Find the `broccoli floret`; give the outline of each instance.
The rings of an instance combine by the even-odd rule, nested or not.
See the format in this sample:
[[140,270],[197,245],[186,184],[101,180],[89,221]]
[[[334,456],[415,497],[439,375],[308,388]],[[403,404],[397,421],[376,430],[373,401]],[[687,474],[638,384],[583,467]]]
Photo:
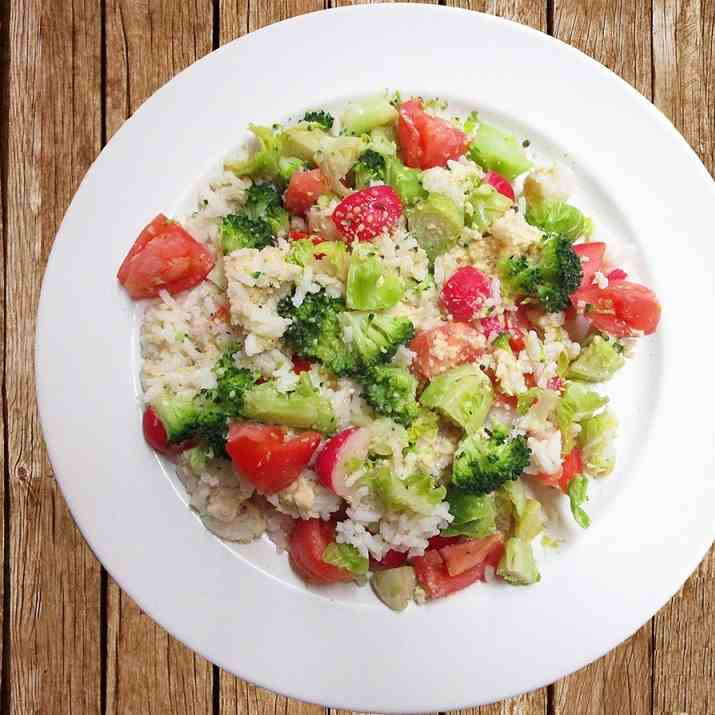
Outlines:
[[323,110],[307,111],[303,117],[303,121],[318,124],[326,130],[326,131],[331,129],[334,123],[334,118],[330,113]]
[[523,256],[512,256],[503,261],[500,267],[500,272],[503,286],[514,296],[537,298],[547,312],[556,312],[566,309],[570,304],[569,296],[580,286],[583,275],[580,259],[573,249],[569,240],[561,236],[549,236],[544,240],[539,258],[535,263]]
[[237,367],[233,357],[240,347],[233,343],[225,350],[214,366],[213,371],[217,381],[216,388],[204,391],[203,396],[217,404],[230,416],[240,416],[246,391],[253,387],[256,381],[256,376],[249,370]]
[[366,370],[361,376],[364,388],[364,396],[367,402],[379,413],[386,416],[407,427],[419,413],[420,409],[416,400],[417,380],[406,370],[398,367],[386,366],[378,366]]
[[252,219],[263,219],[269,224],[273,233],[286,232],[289,227],[289,215],[282,205],[281,194],[275,186],[269,183],[254,184],[248,189],[244,213]]
[[338,315],[346,309],[342,299],[329,297],[325,291],[306,295],[300,306],[295,307],[289,295],[281,300],[278,306],[278,313],[283,317],[291,318],[292,322],[284,334],[284,339],[297,355],[320,362],[337,375],[347,375],[353,373],[356,367],[354,356],[344,343],[342,326]]
[[361,188],[367,186],[373,181],[385,181],[385,157],[372,149],[369,149],[361,154],[357,162],[353,167],[354,181],[355,188]]
[[463,491],[477,495],[490,493],[507,481],[517,479],[529,463],[531,452],[523,435],[509,439],[506,430],[501,430],[468,436],[460,444],[456,452],[453,466],[452,483]]
[[293,391],[286,393],[279,392],[274,382],[268,382],[255,386],[245,394],[242,413],[245,418],[267,423],[276,423],[299,429],[312,429],[328,433],[335,430],[335,418],[330,402],[315,389],[307,375],[303,374],[297,386]]
[[414,336],[415,330],[411,321],[405,317],[391,316],[372,313],[345,312],[342,318],[350,336],[350,343],[362,368],[367,368],[390,361],[400,346],[410,341]]
[[248,248],[261,249],[274,243],[274,239],[272,227],[264,218],[252,218],[245,214],[231,214],[223,218],[219,231],[221,243],[224,254],[228,254],[235,250],[242,248]]

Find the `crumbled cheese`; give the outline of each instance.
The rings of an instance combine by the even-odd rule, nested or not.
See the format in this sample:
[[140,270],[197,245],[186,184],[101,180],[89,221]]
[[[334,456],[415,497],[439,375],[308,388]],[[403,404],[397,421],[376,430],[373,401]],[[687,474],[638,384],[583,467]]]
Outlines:
[[527,249],[541,238],[542,232],[537,228],[528,224],[522,214],[514,211],[509,211],[491,225],[490,234],[501,243],[500,250],[505,253],[522,252]]
[[546,167],[539,167],[526,177],[524,184],[524,194],[529,203],[535,204],[545,200],[557,200],[566,201],[573,192],[575,181],[573,173],[568,167],[557,165]]

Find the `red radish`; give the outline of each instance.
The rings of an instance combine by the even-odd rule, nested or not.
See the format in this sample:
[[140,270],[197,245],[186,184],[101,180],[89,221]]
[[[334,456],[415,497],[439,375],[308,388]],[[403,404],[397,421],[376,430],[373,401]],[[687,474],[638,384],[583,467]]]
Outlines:
[[321,484],[339,496],[345,498],[352,496],[356,488],[354,485],[349,486],[345,483],[349,475],[346,471],[346,462],[354,460],[360,462],[367,459],[370,434],[367,428],[350,427],[337,434],[326,443],[318,455],[315,464],[315,470]]
[[610,271],[607,275],[609,281],[627,280],[628,274],[620,268],[617,268]]
[[375,186],[359,190],[344,198],[335,208],[332,215],[332,219],[340,235],[349,242],[356,240],[363,241],[368,241],[392,227],[398,220],[402,212],[402,206],[399,196],[391,186]]
[[443,286],[441,293],[441,302],[446,311],[457,321],[467,322],[473,319],[476,313],[491,294],[491,282],[485,274],[473,266],[464,266],[453,273]]
[[182,452],[189,449],[195,445],[195,440],[185,440],[181,442],[172,444],[168,442],[167,433],[164,426],[153,407],[150,406],[145,409],[142,422],[144,438],[149,445],[156,451],[162,454],[172,461],[175,461]]
[[513,201],[515,201],[515,194],[512,185],[507,179],[497,172],[493,171],[489,171],[484,177],[484,181],[496,189],[501,194]]
[[487,339],[491,339],[493,336],[497,336],[504,331],[498,317],[494,316],[489,317],[480,319],[478,323],[479,328],[483,333]]

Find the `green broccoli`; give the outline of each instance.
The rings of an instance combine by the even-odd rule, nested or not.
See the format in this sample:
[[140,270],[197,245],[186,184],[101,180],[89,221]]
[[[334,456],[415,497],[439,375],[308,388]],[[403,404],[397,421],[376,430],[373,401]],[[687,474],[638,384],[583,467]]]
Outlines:
[[263,219],[269,224],[273,233],[287,232],[289,227],[289,216],[287,211],[283,208],[281,194],[273,184],[268,183],[252,184],[248,190],[243,213],[253,219]]
[[264,218],[252,218],[245,214],[231,214],[224,217],[219,227],[219,235],[223,251],[226,255],[238,249],[245,248],[261,249],[274,243],[274,237],[271,225]]
[[400,424],[408,426],[419,413],[420,409],[416,400],[417,380],[406,370],[398,367],[386,366],[378,366],[366,370],[361,376],[366,401],[379,413],[389,417]]
[[291,318],[292,322],[284,334],[284,339],[297,355],[320,362],[337,375],[350,375],[356,370],[355,358],[344,342],[343,331],[339,316],[346,308],[342,299],[329,297],[324,291],[306,295],[300,306],[294,306],[290,295],[281,300],[278,306],[278,313],[283,317]]
[[318,124],[327,131],[333,127],[334,122],[334,118],[330,113],[323,110],[315,110],[306,112],[303,118],[304,122],[314,123]]
[[499,429],[481,434],[470,435],[461,442],[457,450],[453,465],[452,484],[462,490],[474,494],[489,494],[507,481],[517,479],[529,463],[531,451],[527,446],[526,439],[520,435],[509,439],[506,430]]
[[213,370],[217,383],[215,388],[203,391],[203,397],[212,401],[218,405],[230,416],[240,416],[243,404],[243,399],[246,391],[253,387],[256,381],[256,375],[247,369],[237,367],[234,360],[234,355],[240,347],[234,343],[226,348],[214,366]]
[[373,181],[385,182],[385,157],[381,154],[371,149],[368,149],[362,153],[353,167],[354,183],[355,188],[362,188],[368,186]]
[[407,343],[414,337],[415,330],[411,321],[404,317],[393,316],[371,313],[345,312],[342,316],[343,323],[349,336],[348,342],[354,351],[357,361],[362,368],[369,368],[379,364],[389,362],[395,354],[400,345]]
[[247,391],[244,396],[242,413],[245,418],[267,423],[276,423],[299,429],[312,429],[327,433],[335,431],[335,418],[330,402],[319,393],[312,384],[308,375],[303,374],[294,390],[286,393],[280,393],[273,381],[260,384]]
[[580,285],[583,275],[580,259],[573,249],[569,240],[561,236],[548,236],[543,243],[539,259],[534,263],[524,256],[510,256],[500,264],[500,275],[504,288],[515,297],[531,297],[537,299],[547,312],[556,312],[566,309],[570,304],[570,296]]

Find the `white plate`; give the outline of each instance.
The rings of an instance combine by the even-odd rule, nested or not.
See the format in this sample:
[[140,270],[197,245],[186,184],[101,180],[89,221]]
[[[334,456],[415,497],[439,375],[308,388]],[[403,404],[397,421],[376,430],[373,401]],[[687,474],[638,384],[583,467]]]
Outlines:
[[[227,45],[180,74],[145,103],[112,139],[86,176],[63,221],[46,272],[38,318],[37,377],[40,410],[50,456],[68,504],[88,543],[118,583],[164,628],[218,665],[258,684],[301,699],[358,710],[415,712],[444,710],[493,701],[547,684],[599,657],[630,635],[667,601],[701,560],[715,534],[714,425],[710,412],[715,396],[709,361],[714,341],[707,322],[714,306],[712,220],[715,186],[695,154],[667,120],[632,88],[583,54],[545,35],[494,17],[440,7],[387,5],[320,12],[275,25]],[[542,568],[542,583],[530,589],[480,585],[443,600],[396,616],[360,589],[336,588],[328,592],[307,590],[264,542],[232,551],[204,530],[187,508],[142,439],[136,391],[135,331],[132,305],[115,281],[116,270],[139,229],[158,211],[173,212],[204,172],[234,146],[248,121],[261,123],[387,86],[407,92],[443,97],[493,116],[552,152],[569,157],[598,225],[636,245],[640,276],[656,290],[665,308],[658,337],[647,339],[621,382],[615,404],[625,424],[618,471],[601,491],[608,495],[595,506],[593,527],[579,534]]]

